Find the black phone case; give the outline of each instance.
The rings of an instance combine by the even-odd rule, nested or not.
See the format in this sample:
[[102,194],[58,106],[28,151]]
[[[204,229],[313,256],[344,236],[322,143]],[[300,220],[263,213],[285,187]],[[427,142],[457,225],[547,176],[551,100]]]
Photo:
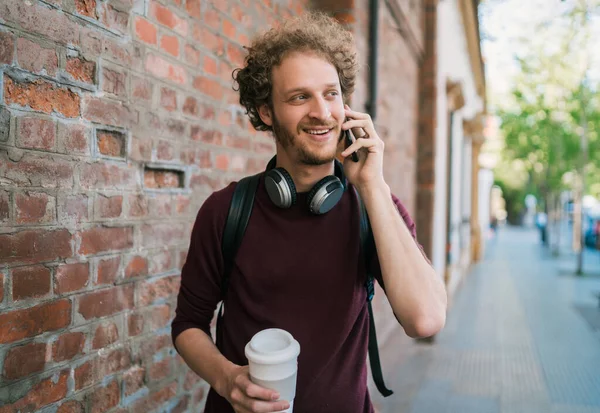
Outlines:
[[[350,130],[346,130],[345,133],[345,147],[347,148],[354,143],[355,140]],[[355,162],[358,162],[359,160],[357,152],[353,152],[351,155],[351,159]]]

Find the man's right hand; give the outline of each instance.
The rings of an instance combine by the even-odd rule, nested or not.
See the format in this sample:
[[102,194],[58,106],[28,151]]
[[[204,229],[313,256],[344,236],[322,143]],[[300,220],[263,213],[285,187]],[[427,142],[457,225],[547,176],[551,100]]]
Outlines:
[[225,379],[221,396],[227,399],[234,409],[236,413],[261,413],[280,412],[290,407],[287,401],[278,400],[280,396],[276,391],[259,386],[252,382],[250,379],[248,366],[234,366]]

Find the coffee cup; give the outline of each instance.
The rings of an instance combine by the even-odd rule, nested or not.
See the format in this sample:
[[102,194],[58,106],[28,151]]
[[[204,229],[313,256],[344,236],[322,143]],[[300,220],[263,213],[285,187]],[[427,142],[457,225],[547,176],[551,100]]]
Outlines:
[[257,385],[277,391],[280,396],[280,400],[285,400],[290,403],[290,407],[280,413],[292,413],[296,389],[297,371],[297,359],[300,352],[300,346],[290,333],[282,329],[270,328],[261,331],[255,334],[245,347],[245,354],[249,362],[249,372],[251,380]]

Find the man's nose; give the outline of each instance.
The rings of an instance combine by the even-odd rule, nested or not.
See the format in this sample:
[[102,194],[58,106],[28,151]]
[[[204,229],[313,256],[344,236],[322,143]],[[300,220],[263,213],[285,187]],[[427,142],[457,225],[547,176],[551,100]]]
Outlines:
[[311,110],[309,114],[310,118],[318,119],[324,121],[330,119],[331,113],[328,102],[322,97],[316,97],[311,104]]

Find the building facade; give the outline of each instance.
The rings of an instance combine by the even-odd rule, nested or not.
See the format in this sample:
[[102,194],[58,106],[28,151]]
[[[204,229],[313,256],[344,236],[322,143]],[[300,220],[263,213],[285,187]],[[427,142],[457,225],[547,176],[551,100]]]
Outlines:
[[[232,88],[231,71],[243,63],[244,49],[252,35],[278,21],[314,8],[331,13],[355,33],[362,70],[351,102],[353,109],[371,113],[386,145],[385,178],[417,223],[419,241],[448,285],[455,286],[477,250],[476,163],[481,137],[479,126],[485,108],[474,2],[466,0],[265,0],[34,0],[28,1],[0,0],[0,411],[102,411],[121,408],[127,411],[199,411],[206,394],[206,384],[192,374],[170,344],[170,329],[180,277],[196,212],[210,193],[243,176],[262,171],[275,149],[271,136],[253,130]],[[382,354],[394,350],[386,345],[387,338],[401,331],[380,290],[374,304]],[[450,245],[451,260],[444,254]]]

